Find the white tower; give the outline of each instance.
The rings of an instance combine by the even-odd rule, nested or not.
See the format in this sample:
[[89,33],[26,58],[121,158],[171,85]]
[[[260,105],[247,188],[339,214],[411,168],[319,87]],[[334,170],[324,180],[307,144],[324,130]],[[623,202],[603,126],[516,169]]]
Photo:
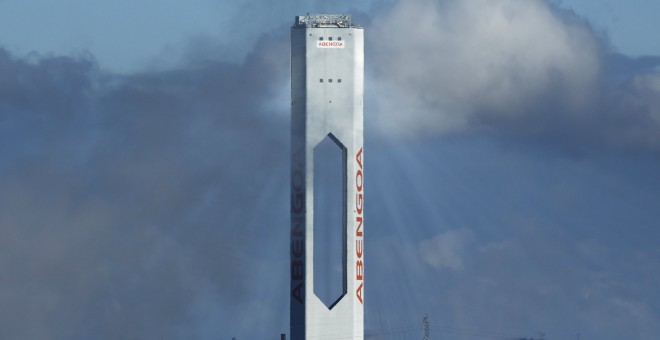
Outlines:
[[[364,190],[363,113],[364,46],[363,29],[352,24],[350,15],[307,15],[297,17],[291,32],[291,92],[292,96],[291,125],[291,276],[290,329],[291,339],[363,339],[364,268],[363,224]],[[338,286],[339,290],[330,303],[319,298],[314,287],[315,196],[314,177],[320,169],[314,169],[315,149],[321,142],[336,146],[341,158],[341,218],[335,228],[341,240],[339,249],[341,264]]]

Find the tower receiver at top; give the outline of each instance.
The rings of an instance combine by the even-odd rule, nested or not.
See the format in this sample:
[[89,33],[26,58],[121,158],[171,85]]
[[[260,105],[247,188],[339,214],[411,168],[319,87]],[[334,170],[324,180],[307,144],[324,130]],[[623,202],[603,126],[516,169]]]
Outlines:
[[296,16],[296,21],[293,27],[320,28],[358,28],[358,26],[352,24],[351,14],[308,14],[301,16]]

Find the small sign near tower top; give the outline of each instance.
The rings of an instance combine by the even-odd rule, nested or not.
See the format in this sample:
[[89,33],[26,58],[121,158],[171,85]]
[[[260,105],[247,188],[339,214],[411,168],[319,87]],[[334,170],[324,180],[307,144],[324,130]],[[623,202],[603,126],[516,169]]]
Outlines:
[[343,41],[317,41],[316,47],[319,48],[344,48],[345,46]]

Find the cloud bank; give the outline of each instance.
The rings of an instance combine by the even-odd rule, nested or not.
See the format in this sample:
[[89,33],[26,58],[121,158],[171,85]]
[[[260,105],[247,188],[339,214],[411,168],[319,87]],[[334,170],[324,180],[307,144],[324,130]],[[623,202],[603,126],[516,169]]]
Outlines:
[[[0,50],[0,120],[2,158],[0,165],[0,246],[3,250],[0,260],[0,334],[6,338],[20,339],[123,338],[148,339],[171,338],[204,338],[233,323],[233,331],[238,333],[245,326],[241,311],[252,306],[243,300],[253,295],[254,276],[248,274],[265,258],[273,256],[253,250],[270,237],[285,245],[287,235],[262,229],[268,223],[286,224],[286,184],[278,179],[286,176],[287,126],[271,104],[287,72],[287,46],[282,40],[265,36],[243,64],[205,63],[188,69],[123,76],[104,74],[88,56],[80,58],[36,56],[24,61]],[[272,326],[283,323],[275,317]],[[254,239],[255,233],[267,238]]]
[[[582,19],[545,1],[485,0],[447,1],[420,0],[399,2],[383,12],[369,27],[369,57],[373,64],[370,74],[373,79],[377,124],[392,135],[437,134],[472,131],[494,132],[534,139],[538,138],[562,140],[567,144],[594,144],[606,146],[657,149],[660,145],[660,118],[657,104],[659,75],[654,69],[659,60],[646,61],[646,67],[629,67],[626,74],[612,77],[620,63],[608,51],[606,42]],[[629,64],[644,64],[626,59]]]

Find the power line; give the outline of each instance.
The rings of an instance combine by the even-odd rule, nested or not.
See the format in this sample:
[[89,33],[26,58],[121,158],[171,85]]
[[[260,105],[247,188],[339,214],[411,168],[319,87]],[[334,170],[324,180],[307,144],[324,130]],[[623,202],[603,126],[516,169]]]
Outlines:
[[430,328],[428,314],[426,314],[423,318],[423,340],[429,340],[430,330]]

